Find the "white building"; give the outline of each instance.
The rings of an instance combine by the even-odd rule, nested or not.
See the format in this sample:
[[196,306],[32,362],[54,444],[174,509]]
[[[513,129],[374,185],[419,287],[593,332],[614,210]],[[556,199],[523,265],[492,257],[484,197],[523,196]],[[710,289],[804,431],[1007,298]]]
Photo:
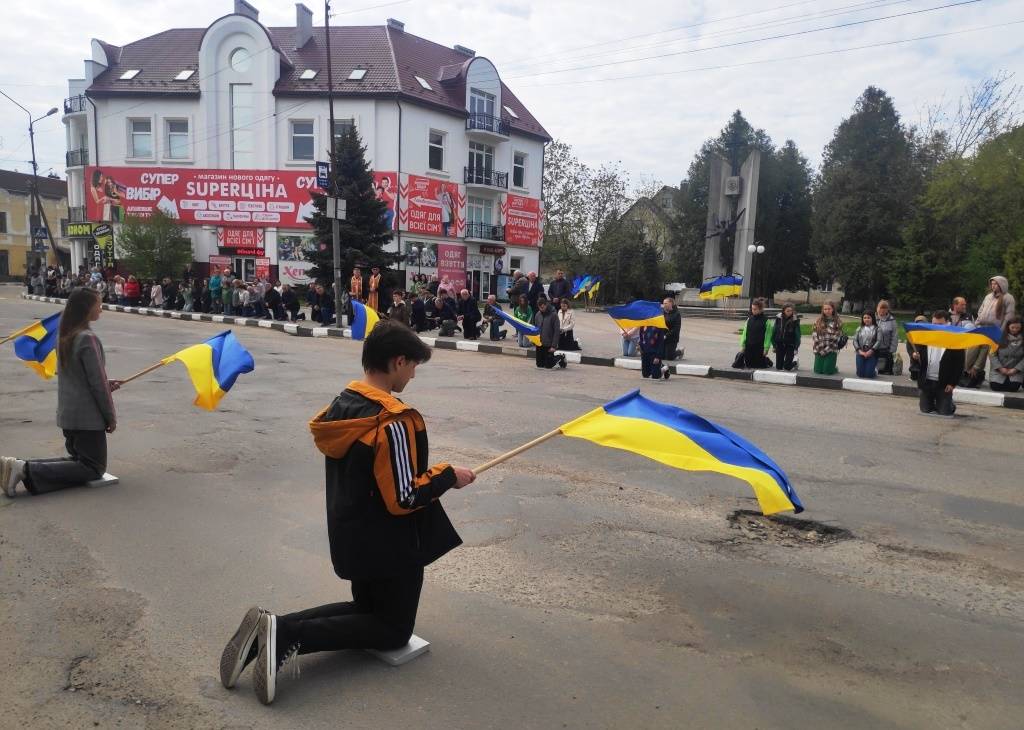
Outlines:
[[[314,161],[327,159],[329,124],[327,51],[324,27],[313,27],[311,10],[298,3],[295,27],[269,28],[259,23],[257,10],[243,0],[235,0],[234,11],[203,29],[172,29],[118,48],[94,39],[83,79],[70,80],[65,109],[70,220],[117,224],[126,215],[147,215],[155,206],[179,217],[193,243],[196,272],[204,275],[210,266],[228,264],[248,278],[260,273],[299,283],[305,279],[301,248],[319,244],[302,218],[309,212],[309,190],[315,186]],[[500,277],[515,268],[537,269],[542,226],[541,184],[547,132],[501,81],[494,64],[465,47],[448,48],[406,32],[402,23],[390,19],[386,26],[331,27],[336,130],[353,123],[361,135],[382,198],[388,201],[395,230],[391,249],[405,252],[408,273],[439,274],[443,280],[466,280],[478,296],[505,289]],[[96,245],[82,239],[73,245],[75,262],[91,261]]]

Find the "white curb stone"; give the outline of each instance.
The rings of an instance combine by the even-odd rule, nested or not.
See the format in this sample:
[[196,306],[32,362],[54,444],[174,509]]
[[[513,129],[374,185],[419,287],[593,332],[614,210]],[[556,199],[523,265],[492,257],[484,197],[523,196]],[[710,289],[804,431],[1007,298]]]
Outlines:
[[614,363],[614,367],[627,369],[630,370],[642,370],[642,364],[640,360],[638,360],[627,358],[615,358]]
[[328,327],[317,327],[312,329],[312,333],[314,337],[328,337]]
[[565,351],[557,350],[556,355],[560,354],[565,356],[567,362],[569,363],[580,364],[582,356],[580,352],[576,351]]
[[786,385],[796,385],[797,381],[797,377],[796,373],[783,371],[755,370],[753,373],[753,381]]
[[1002,407],[1005,402],[1005,393],[967,389],[955,388],[953,394],[953,399],[955,403],[969,404],[973,405]]
[[678,364],[674,366],[675,368],[675,373],[679,375],[695,376],[700,377],[707,377],[710,375],[711,365],[682,364]]
[[[436,346],[436,338],[424,336],[420,336],[420,340],[432,348]],[[345,336],[350,338],[350,331],[346,329]]]
[[290,334],[297,334],[297,330],[298,326],[295,324],[284,324],[284,331]]
[[455,342],[456,346],[456,350],[479,352],[479,343],[475,341],[459,340]]
[[274,324],[269,320],[261,320],[257,323],[259,327],[268,328],[272,328],[272,324]]
[[843,378],[841,387],[845,390],[860,392],[883,394],[893,394],[893,385],[891,381],[853,378]]

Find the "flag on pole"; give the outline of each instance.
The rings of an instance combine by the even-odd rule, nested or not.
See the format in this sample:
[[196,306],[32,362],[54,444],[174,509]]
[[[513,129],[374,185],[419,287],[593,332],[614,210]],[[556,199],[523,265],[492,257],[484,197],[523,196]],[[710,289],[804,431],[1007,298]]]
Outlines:
[[967,349],[975,347],[988,347],[992,353],[997,350],[1003,334],[998,326],[986,326],[967,329],[952,325],[941,325],[926,323],[908,323],[903,324],[908,340],[911,344],[951,349]]
[[703,281],[700,287],[699,298],[706,300],[712,300],[740,296],[742,291],[743,276],[733,274],[714,277]]
[[589,299],[593,299],[596,295],[599,290],[602,277],[597,276],[591,285],[587,293]]
[[637,390],[604,405],[560,427],[564,435],[590,441],[599,445],[635,453],[674,468],[690,471],[710,471],[728,475],[746,481],[752,488],[764,515],[791,510],[799,514],[804,509],[785,473],[774,461],[755,446],[738,435],[693,413],[669,404],[660,403],[643,397]]
[[536,326],[524,322],[514,317],[495,307],[491,307],[491,312],[496,315],[512,327],[518,332],[524,335],[526,339],[537,347],[541,347],[540,330]]
[[607,312],[622,330],[634,327],[652,326],[664,329],[668,329],[661,303],[655,302],[638,300],[625,305],[610,307]]
[[160,361],[165,365],[177,360],[185,365],[197,394],[194,404],[207,410],[213,411],[232,386],[239,375],[254,371],[254,361],[250,353],[238,342],[231,330],[221,333],[202,343],[188,347]]
[[572,296],[574,299],[579,297],[579,295],[587,291],[592,281],[592,275],[584,275],[580,281],[578,286],[573,289]]
[[44,379],[52,379],[57,371],[57,349],[61,311],[43,319],[29,324],[11,335],[14,339],[14,350],[17,357]]
[[351,302],[354,314],[351,329],[351,335],[353,340],[364,340],[373,329],[379,321],[379,316],[375,310],[354,299]]

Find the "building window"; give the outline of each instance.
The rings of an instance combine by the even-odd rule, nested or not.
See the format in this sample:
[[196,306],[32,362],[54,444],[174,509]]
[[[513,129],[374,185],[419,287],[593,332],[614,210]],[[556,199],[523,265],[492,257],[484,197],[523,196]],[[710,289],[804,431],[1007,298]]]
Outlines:
[[252,126],[254,122],[254,97],[251,84],[231,84],[229,88],[231,113],[230,118],[231,131],[232,167],[236,169],[252,169],[255,165],[255,135]]
[[0,212],[0,234],[7,234],[7,212]]
[[335,119],[334,126],[334,133],[333,137],[335,146],[339,143],[342,138],[347,131],[355,128],[355,118],[348,118],[346,119]]
[[191,157],[189,147],[189,124],[188,120],[166,120],[167,142],[167,151],[166,156],[170,159],[187,159]]
[[513,155],[513,187],[525,188],[525,183],[526,165],[527,157],[525,153],[515,152]]
[[444,170],[445,147],[446,134],[442,132],[431,130],[429,134],[428,165],[430,169],[437,170]]
[[471,89],[470,96],[470,113],[476,115],[485,115],[493,117],[495,112],[495,104],[496,100],[494,95],[477,89]]
[[153,154],[152,135],[152,122],[148,119],[132,119],[128,120],[130,140],[130,158],[152,158]]
[[315,144],[314,141],[314,123],[311,121],[291,121],[291,160],[313,160]]
[[494,154],[494,148],[488,145],[476,142],[469,142],[469,156],[468,165],[472,174],[476,174],[477,176],[488,177],[493,170]]
[[518,270],[522,270],[523,266],[523,257],[512,256],[510,259],[510,272],[514,272]]
[[468,222],[491,226],[492,220],[492,200],[472,196],[468,196],[467,207]]

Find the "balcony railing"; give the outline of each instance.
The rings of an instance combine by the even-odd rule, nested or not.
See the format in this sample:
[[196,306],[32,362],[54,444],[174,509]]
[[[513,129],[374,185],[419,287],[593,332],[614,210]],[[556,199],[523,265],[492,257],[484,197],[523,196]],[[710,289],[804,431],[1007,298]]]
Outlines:
[[66,167],[77,167],[89,165],[89,156],[88,149],[78,149],[74,150],[66,151]]
[[73,223],[82,223],[87,222],[86,213],[86,206],[82,206],[78,207],[68,207],[68,222]]
[[64,113],[67,114],[82,112],[86,111],[86,106],[87,104],[85,95],[76,95],[68,98],[64,100]]
[[504,172],[498,172],[487,168],[469,167],[465,167],[464,183],[470,185],[475,185],[507,189],[508,185],[508,173]]
[[492,115],[481,113],[470,113],[466,122],[466,129],[470,131],[482,131],[506,137],[510,135],[510,126],[509,121]]
[[467,222],[465,232],[465,237],[479,239],[495,241],[504,241],[504,226],[480,222]]

